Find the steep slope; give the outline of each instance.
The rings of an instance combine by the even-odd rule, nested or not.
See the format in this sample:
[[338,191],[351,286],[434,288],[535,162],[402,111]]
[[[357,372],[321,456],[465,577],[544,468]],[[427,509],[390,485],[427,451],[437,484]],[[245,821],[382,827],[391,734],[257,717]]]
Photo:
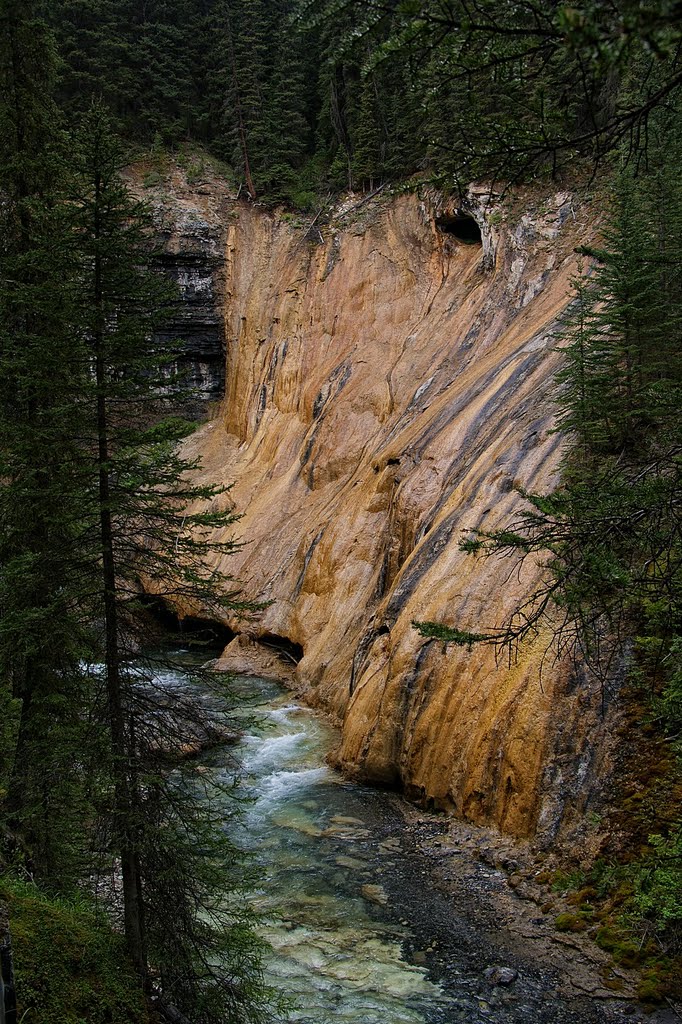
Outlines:
[[178,296],[164,329],[156,334],[156,343],[177,353],[174,369],[183,374],[189,399],[180,412],[190,418],[201,419],[210,413],[213,403],[223,398],[225,372],[225,347],[223,314],[225,225],[233,202],[227,183],[216,175],[210,175],[210,181],[188,182],[187,175],[179,166],[169,163],[165,178],[156,173],[154,186],[145,185],[149,172],[144,164],[139,164],[129,168],[124,176],[126,183],[150,209],[153,218],[155,252],[153,266],[173,282]]
[[[255,623],[231,623],[241,634],[226,649],[220,666],[276,672],[343,724],[338,763],[344,770],[476,821],[492,821],[516,835],[536,833],[547,839],[569,823],[590,794],[594,754],[587,735],[599,727],[591,694],[575,687],[568,667],[544,658],[546,643],[540,641],[511,664],[497,664],[491,649],[451,650],[421,638],[411,626],[413,619],[434,619],[475,629],[502,622],[532,585],[537,570],[466,556],[458,546],[464,531],[508,522],[521,502],[515,487],[541,489],[552,486],[561,440],[552,431],[551,381],[559,360],[553,331],[568,301],[576,241],[585,239],[586,217],[564,193],[534,203],[517,196],[515,209],[489,208],[482,193],[471,196],[471,209],[483,230],[483,245],[461,243],[450,233],[456,216],[436,196],[377,199],[343,211],[323,231],[237,203],[227,216],[225,283],[227,370],[224,413],[194,434],[187,449],[203,459],[203,479],[236,483],[229,497],[244,515],[238,530],[245,546],[224,568],[243,582],[248,595],[272,602]],[[264,665],[261,642],[285,648],[297,664],[269,655]]]

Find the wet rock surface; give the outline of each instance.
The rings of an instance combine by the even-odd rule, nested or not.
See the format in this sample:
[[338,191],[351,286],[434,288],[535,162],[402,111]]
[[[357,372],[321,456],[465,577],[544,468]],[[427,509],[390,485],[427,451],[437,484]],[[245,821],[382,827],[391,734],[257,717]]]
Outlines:
[[184,381],[192,396],[184,411],[195,419],[205,415],[207,403],[216,402],[223,397],[225,376],[225,336],[222,312],[222,297],[219,284],[223,261],[200,236],[182,238],[182,247],[178,253],[163,252],[157,261],[157,269],[175,284],[179,295],[164,329],[155,334],[154,341],[164,351],[174,351],[178,353],[175,369],[184,375]]
[[[549,843],[572,829],[588,799],[606,776],[602,755],[612,723],[602,730],[600,694],[571,684],[567,664],[548,665],[544,636],[509,664],[488,647],[467,651],[424,639],[412,621],[442,621],[466,629],[503,623],[535,587],[540,570],[528,563],[517,573],[500,559],[474,559],[458,546],[464,532],[495,529],[514,520],[521,504],[518,487],[542,494],[554,481],[563,445],[553,429],[552,380],[559,363],[555,332],[565,312],[576,267],[575,244],[589,239],[594,217],[564,193],[516,196],[516,210],[487,205],[489,189],[470,196],[469,211],[481,228],[481,245],[462,244],[435,224],[446,211],[439,195],[349,197],[314,240],[296,218],[239,203],[230,210],[225,249],[226,398],[219,416],[187,439],[186,455],[203,461],[196,483],[236,483],[229,496],[243,516],[238,526],[243,545],[221,568],[244,583],[248,597],[269,602],[256,624],[227,623],[252,637],[283,637],[301,653],[287,671],[305,701],[332,714],[343,728],[336,763],[357,780],[403,789],[411,799],[520,836],[542,831]],[[270,674],[253,646],[230,643],[220,667]]]
[[[467,245],[437,228],[438,219],[448,214],[443,196],[426,190],[421,196],[348,196],[314,238],[299,219],[240,201],[220,174],[193,181],[173,163],[163,181],[151,189],[131,170],[131,182],[152,208],[165,271],[179,284],[182,296],[167,338],[184,339],[181,360],[194,384],[195,399],[184,413],[204,419],[227,380],[222,413],[187,440],[186,454],[203,462],[196,484],[236,484],[224,502],[239,510],[241,547],[221,568],[244,585],[248,597],[269,602],[256,624],[229,623],[240,635],[223,653],[221,668],[278,677],[344,726],[336,762],[355,779],[403,788],[410,798],[478,823],[492,822],[511,834],[574,842],[583,808],[607,778],[612,718],[602,720],[600,695],[572,679],[564,664],[543,672],[545,638],[507,667],[489,649],[451,650],[419,636],[411,622],[428,619],[470,626],[500,624],[531,590],[538,576],[529,566],[517,575],[496,560],[471,559],[458,548],[463,531],[495,528],[512,520],[519,507],[518,486],[540,492],[553,484],[561,450],[551,400],[553,375],[559,363],[554,333],[564,314],[576,265],[575,243],[590,239],[592,212],[566,193],[517,195],[515,209],[503,207],[487,186],[471,190],[466,209],[481,229],[481,245]],[[274,636],[298,650],[294,662],[254,641]]]

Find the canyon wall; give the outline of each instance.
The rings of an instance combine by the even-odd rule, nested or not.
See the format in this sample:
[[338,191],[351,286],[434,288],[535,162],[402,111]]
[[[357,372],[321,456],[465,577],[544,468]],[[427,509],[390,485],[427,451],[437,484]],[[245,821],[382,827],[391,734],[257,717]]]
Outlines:
[[171,165],[168,174],[152,187],[144,187],[145,176],[141,167],[130,168],[124,177],[134,194],[150,208],[154,232],[153,268],[167,277],[175,287],[177,296],[171,307],[169,320],[153,339],[160,348],[177,353],[169,370],[182,374],[188,397],[179,411],[191,419],[205,419],[223,397],[225,380],[225,342],[223,309],[225,232],[232,201],[227,184],[214,176],[209,182],[190,184],[180,167]]
[[461,552],[458,542],[474,528],[508,524],[522,503],[517,487],[543,491],[555,482],[562,441],[553,431],[552,381],[560,359],[555,336],[577,266],[573,248],[589,236],[588,214],[566,194],[516,195],[512,201],[494,204],[482,189],[469,196],[468,209],[482,229],[483,244],[463,244],[449,231],[455,213],[436,194],[351,198],[323,225],[223,199],[226,389],[221,414],[195,432],[186,449],[202,459],[201,479],[211,483],[235,482],[228,498],[243,515],[238,528],[243,548],[221,568],[240,580],[248,596],[271,602],[254,622],[230,622],[237,635],[218,665],[279,675],[311,704],[332,713],[342,726],[337,765],[360,779],[398,788],[427,805],[548,842],[580,818],[603,766],[593,739],[601,727],[594,695],[569,665],[556,662],[542,635],[510,663],[489,648],[457,649],[419,636],[411,622],[427,619],[476,630],[501,624],[532,589],[540,570],[497,558],[479,559]]

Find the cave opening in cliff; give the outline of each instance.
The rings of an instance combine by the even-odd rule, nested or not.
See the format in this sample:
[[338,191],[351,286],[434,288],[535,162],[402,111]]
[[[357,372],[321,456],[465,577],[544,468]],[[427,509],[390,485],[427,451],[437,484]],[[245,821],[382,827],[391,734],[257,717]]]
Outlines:
[[481,229],[475,218],[460,211],[453,214],[442,214],[436,218],[436,226],[440,232],[451,235],[459,242],[470,245],[482,245]]
[[180,639],[183,646],[192,647],[225,648],[237,634],[225,624],[194,616],[180,617],[175,610],[162,599],[153,595],[146,595],[139,601],[146,615],[151,639],[161,642],[175,642]]
[[271,633],[265,633],[257,637],[258,642],[274,649],[281,655],[295,664],[299,663],[304,655],[304,651],[302,646],[286,637]]

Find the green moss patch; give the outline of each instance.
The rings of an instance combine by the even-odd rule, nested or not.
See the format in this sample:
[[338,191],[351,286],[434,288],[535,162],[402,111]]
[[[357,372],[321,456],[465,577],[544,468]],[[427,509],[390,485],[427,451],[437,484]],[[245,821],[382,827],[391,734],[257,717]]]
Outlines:
[[555,926],[558,931],[567,932],[576,932],[585,931],[587,927],[587,921],[579,914],[574,914],[566,912],[558,915],[555,919]]
[[637,990],[638,997],[641,1001],[656,1004],[664,1001],[672,991],[670,966],[664,965],[643,970]]
[[0,877],[0,900],[8,907],[13,947],[19,1018],[44,1024],[150,1024],[139,982],[127,958],[121,938],[113,933],[107,922],[82,905],[60,899],[51,899],[31,885]]

